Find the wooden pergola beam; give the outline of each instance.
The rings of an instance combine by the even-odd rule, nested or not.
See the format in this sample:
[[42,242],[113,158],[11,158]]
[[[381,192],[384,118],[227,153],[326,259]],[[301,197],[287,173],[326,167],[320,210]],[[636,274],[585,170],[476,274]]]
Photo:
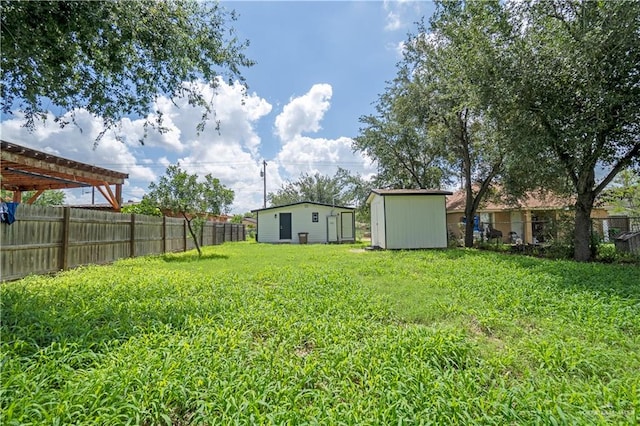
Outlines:
[[[29,199],[28,203],[32,203],[46,190],[79,188],[80,187],[96,187],[115,210],[119,211],[122,204],[122,186],[127,178],[128,174],[75,161],[25,147],[2,140],[0,140],[0,173],[3,177],[0,181],[1,188],[13,192],[13,202],[21,202],[23,191],[36,191],[35,195]],[[115,185],[115,195],[110,186],[110,185]]]

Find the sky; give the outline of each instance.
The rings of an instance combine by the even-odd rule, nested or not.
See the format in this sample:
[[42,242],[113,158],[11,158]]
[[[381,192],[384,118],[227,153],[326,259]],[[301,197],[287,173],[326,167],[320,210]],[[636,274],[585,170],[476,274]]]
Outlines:
[[[201,176],[210,173],[235,192],[235,200],[228,213],[239,214],[263,207],[262,163],[266,161],[266,192],[276,192],[285,182],[298,180],[301,173],[334,174],[339,166],[369,178],[375,171],[375,163],[352,150],[352,139],[359,134],[359,117],[375,113],[374,104],[386,85],[395,76],[403,42],[422,17],[428,18],[434,9],[433,3],[426,1],[278,1],[221,1],[222,6],[237,11],[238,19],[232,24],[239,38],[250,40],[245,54],[257,64],[242,70],[247,86],[246,97],[241,84],[221,82],[213,99],[220,126],[219,132],[211,122],[198,134],[196,127],[202,114],[182,100],[160,98],[154,108],[163,111],[168,132],[162,134],[150,130],[143,146],[138,141],[143,135],[143,118],[124,118],[119,125],[125,141],[116,140],[116,132],[108,131],[95,148],[94,140],[102,129],[101,119],[81,110],[76,111],[77,126],[69,125],[62,129],[51,119],[39,124],[33,133],[25,129],[19,113],[2,118],[0,136],[4,140],[74,160],[126,173],[130,175],[123,188],[123,201],[139,201],[147,191],[149,184],[163,175],[168,165],[177,163],[183,169]],[[79,188],[66,191],[66,203],[71,204],[91,204],[91,190]],[[210,88],[203,81],[202,90],[213,95]],[[96,203],[106,202],[96,191]]]

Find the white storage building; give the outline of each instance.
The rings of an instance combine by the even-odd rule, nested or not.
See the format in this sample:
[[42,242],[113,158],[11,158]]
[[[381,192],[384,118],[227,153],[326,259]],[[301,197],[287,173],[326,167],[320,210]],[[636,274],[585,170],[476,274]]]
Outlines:
[[311,202],[299,202],[291,204],[253,210],[257,215],[257,233],[256,238],[258,242],[273,243],[332,243],[355,242],[355,208]]
[[420,189],[416,190],[402,189],[373,189],[367,200],[371,208],[371,246],[387,249],[408,249],[447,248],[446,196],[453,194],[448,191]]

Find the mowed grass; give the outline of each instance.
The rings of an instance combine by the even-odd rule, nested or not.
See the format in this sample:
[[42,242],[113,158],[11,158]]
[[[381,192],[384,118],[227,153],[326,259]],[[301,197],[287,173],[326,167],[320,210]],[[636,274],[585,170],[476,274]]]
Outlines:
[[364,252],[360,246],[296,246],[235,243],[205,248],[202,260],[192,253],[120,261],[113,265],[82,268],[52,277],[32,277],[1,285],[1,424],[323,424],[497,424],[638,424],[640,415],[640,268],[622,265],[582,264],[466,250]]

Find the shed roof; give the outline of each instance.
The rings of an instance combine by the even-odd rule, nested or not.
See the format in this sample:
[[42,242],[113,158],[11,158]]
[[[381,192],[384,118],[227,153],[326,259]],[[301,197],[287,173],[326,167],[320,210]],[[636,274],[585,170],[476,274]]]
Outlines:
[[372,189],[367,199],[367,203],[371,202],[373,194],[384,196],[390,196],[407,195],[414,196],[437,195],[452,195],[452,192],[444,190],[432,189]]
[[342,209],[355,210],[355,207],[340,206],[331,204],[321,203],[309,201],[302,201],[300,202],[286,204],[277,206],[273,206],[265,208],[251,210],[251,212],[256,212],[282,208],[285,207],[293,206],[297,205],[306,204],[316,205]]

